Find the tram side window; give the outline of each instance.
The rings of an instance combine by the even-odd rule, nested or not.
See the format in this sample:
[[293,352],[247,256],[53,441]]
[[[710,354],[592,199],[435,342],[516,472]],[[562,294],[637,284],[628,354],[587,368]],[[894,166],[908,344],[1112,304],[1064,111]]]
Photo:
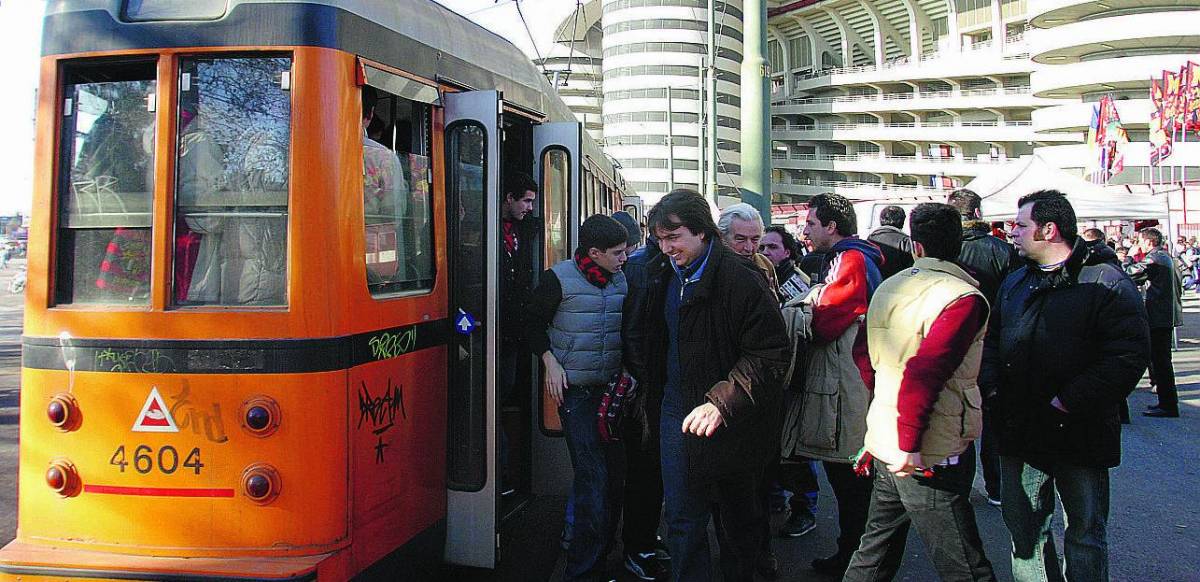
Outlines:
[[288,211],[291,104],[289,90],[290,56],[191,58],[181,60],[177,117],[176,210],[173,291],[174,304],[182,306],[277,306],[286,305]]
[[111,62],[70,65],[63,69],[64,91],[62,108],[56,273],[55,304],[92,304],[147,305],[149,301],[151,254],[151,205],[153,193],[155,120],[156,62]]
[[363,86],[362,91],[363,117],[364,211],[367,287],[373,296],[432,290],[434,275],[430,142],[431,111],[428,105],[400,97],[370,86]]
[[543,153],[542,170],[543,195],[545,207],[544,218],[547,235],[545,243],[546,247],[546,263],[551,265],[570,257],[568,239],[567,223],[570,180],[570,154],[563,148],[550,148]]

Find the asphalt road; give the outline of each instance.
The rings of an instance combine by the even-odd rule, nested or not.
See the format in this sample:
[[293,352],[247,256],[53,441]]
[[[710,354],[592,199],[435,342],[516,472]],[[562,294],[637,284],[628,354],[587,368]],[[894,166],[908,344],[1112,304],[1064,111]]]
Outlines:
[[[1135,415],[1133,425],[1125,427],[1122,465],[1111,473],[1112,490],[1109,541],[1112,580],[1123,581],[1200,582],[1200,422],[1200,338],[1200,321],[1200,299],[1190,293],[1186,299],[1185,325],[1180,331],[1180,349],[1174,356],[1184,417],[1172,420],[1143,418],[1138,412],[1155,401],[1145,381],[1131,397],[1130,406]],[[503,562],[496,571],[448,569],[443,578],[461,582],[490,580],[525,581],[561,579],[562,561],[556,544],[562,517],[562,498],[542,498],[535,501],[502,528]],[[16,530],[16,467],[22,298],[6,292],[9,280],[23,262],[13,262],[7,270],[0,270],[0,541],[13,538]],[[808,567],[810,560],[833,552],[837,521],[832,497],[822,494],[817,530],[799,539],[775,539],[774,548],[782,564],[782,580],[823,580]],[[1012,580],[1008,558],[1009,540],[998,509],[987,505],[977,493],[973,498],[985,548],[1000,580]],[[918,581],[937,580],[919,540],[913,535],[910,539],[899,580]],[[609,566],[625,580],[635,580],[620,569],[620,553],[614,550]],[[1061,548],[1062,513],[1055,519]],[[777,515],[775,526],[781,524],[785,516]]]

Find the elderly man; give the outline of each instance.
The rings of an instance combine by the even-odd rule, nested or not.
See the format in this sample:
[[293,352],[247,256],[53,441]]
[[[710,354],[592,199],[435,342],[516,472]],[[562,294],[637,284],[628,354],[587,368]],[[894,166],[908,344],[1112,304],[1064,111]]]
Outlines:
[[717,226],[724,244],[736,253],[752,260],[766,278],[770,289],[777,294],[778,285],[773,264],[769,259],[758,253],[759,244],[764,234],[764,226],[761,216],[753,206],[745,203],[738,203],[723,209],[718,219]]
[[1058,496],[1065,511],[1065,568],[1071,580],[1105,580],[1109,579],[1106,532],[1109,509],[1109,470],[1121,462],[1119,407],[1146,369],[1150,339],[1144,306],[1133,282],[1117,268],[1093,256],[1077,234],[1077,220],[1071,204],[1062,193],[1048,189],[1021,197],[1011,238],[1027,263],[1009,275],[1001,285],[986,334],[980,387],[997,394],[1004,521],[1012,537],[1012,577],[1018,581],[1063,581],[1051,524]]
[[[768,286],[778,300],[779,289],[774,266],[768,258],[758,253],[759,244],[764,235],[764,226],[760,215],[754,207],[745,203],[738,203],[725,208],[719,215],[717,226],[725,245],[738,254],[752,260],[767,280]],[[773,579],[778,576],[778,561],[771,548],[770,539],[770,512],[762,512],[762,546],[757,562],[758,571],[768,578]],[[778,463],[776,454],[763,474],[762,492],[764,503],[769,506],[770,489],[778,477]],[[781,422],[782,418],[775,418],[776,426]]]

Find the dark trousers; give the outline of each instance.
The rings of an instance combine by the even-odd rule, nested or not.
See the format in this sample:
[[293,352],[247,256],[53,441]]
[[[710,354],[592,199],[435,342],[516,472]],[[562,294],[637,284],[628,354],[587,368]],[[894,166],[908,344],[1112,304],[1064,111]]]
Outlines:
[[622,429],[626,458],[626,475],[624,489],[624,504],[622,538],[625,554],[650,552],[654,550],[657,540],[657,532],[662,512],[663,484],[660,462],[657,418],[650,420],[644,407],[637,407],[625,421]]
[[572,493],[574,504],[574,535],[567,552],[564,579],[568,581],[593,579],[602,572],[613,535],[622,487],[624,456],[619,443],[601,443],[597,423],[597,411],[604,386],[568,386],[564,392],[564,400],[559,412],[574,472]]
[[982,411],[982,432],[980,440],[979,459],[984,481],[987,498],[1001,500],[1001,483],[998,427],[1001,420],[994,402],[985,402]]
[[790,460],[782,462],[779,467],[779,483],[794,494],[789,498],[789,507],[792,512],[803,511],[816,512],[819,493],[816,462],[808,459],[794,461]]
[[664,404],[660,423],[661,461],[665,502],[665,518],[668,529],[667,545],[671,556],[672,581],[703,582],[711,579],[711,552],[708,542],[707,526],[714,520],[720,545],[720,565],[724,582],[752,582],[758,552],[761,546],[762,517],[766,510],[761,493],[762,471],[755,471],[726,475],[704,484],[689,483],[684,440],[681,423],[689,411],[674,410]]
[[914,525],[942,582],[994,581],[995,577],[990,563],[984,553],[975,518],[974,510],[968,500],[975,472],[974,444],[959,456],[959,464],[935,467],[933,477],[897,477],[888,471],[886,464],[877,460],[872,464],[875,477],[866,530],[845,574],[843,582],[871,582],[893,580],[901,564],[910,527]]
[[851,464],[823,461],[823,467],[834,494],[838,509],[839,529],[837,557],[847,560],[857,548],[866,526],[873,485],[871,477],[858,477]]
[[1173,334],[1173,328],[1150,328],[1150,356],[1151,362],[1150,373],[1157,386],[1158,406],[1163,409],[1170,411],[1178,411],[1177,393],[1171,353]]

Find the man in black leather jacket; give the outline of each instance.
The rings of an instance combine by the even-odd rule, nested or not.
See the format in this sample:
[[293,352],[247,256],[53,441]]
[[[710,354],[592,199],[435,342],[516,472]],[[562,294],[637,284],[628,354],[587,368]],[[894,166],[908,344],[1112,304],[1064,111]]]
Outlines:
[[[1008,274],[1020,266],[1021,261],[1015,249],[1005,241],[992,235],[990,225],[981,219],[981,196],[968,189],[958,189],[948,197],[947,203],[958,210],[963,225],[962,245],[958,261],[979,283],[979,288],[990,306],[996,306],[997,293],[1001,283]],[[986,497],[991,505],[1000,505],[1001,485],[997,427],[995,416],[995,394],[990,394],[985,391],[983,409],[983,431],[980,444],[980,464],[983,473]]]
[[1148,359],[1149,336],[1144,307],[1133,282],[1116,267],[1096,259],[1076,233],[1076,216],[1067,198],[1057,191],[1040,191],[1021,198],[1011,237],[1027,263],[1008,276],[1002,285],[989,322],[979,383],[983,390],[997,392],[999,406],[1003,516],[1012,538],[1012,568],[1014,580],[1063,580],[1050,525],[1055,509],[1055,493],[1062,502],[1068,526],[1065,536],[1066,569],[1074,580],[1108,580],[1107,527],[1110,469],[1120,464],[1121,447],[1118,408],[1145,371]]
[[1130,266],[1126,270],[1136,284],[1148,283],[1145,292],[1145,303],[1150,331],[1151,375],[1157,387],[1158,403],[1145,412],[1144,416],[1173,418],[1180,416],[1171,354],[1173,329],[1182,324],[1181,281],[1173,259],[1163,248],[1163,238],[1161,232],[1154,228],[1144,228],[1138,234],[1138,242],[1144,254],[1141,261]]

